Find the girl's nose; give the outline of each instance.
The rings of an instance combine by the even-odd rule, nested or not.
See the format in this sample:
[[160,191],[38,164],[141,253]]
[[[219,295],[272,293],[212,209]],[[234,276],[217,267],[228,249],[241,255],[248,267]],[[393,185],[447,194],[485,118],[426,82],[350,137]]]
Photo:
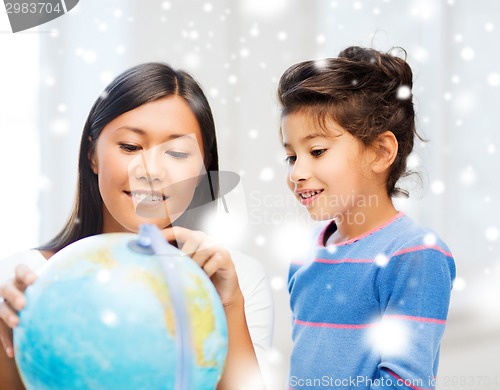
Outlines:
[[304,181],[310,178],[310,171],[306,163],[307,162],[302,161],[297,158],[295,162],[291,167],[289,176],[289,180],[297,185],[300,181]]

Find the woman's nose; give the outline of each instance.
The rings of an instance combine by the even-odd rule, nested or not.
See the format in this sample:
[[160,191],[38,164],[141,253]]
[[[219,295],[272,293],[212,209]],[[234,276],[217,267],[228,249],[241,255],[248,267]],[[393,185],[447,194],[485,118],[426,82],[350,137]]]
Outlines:
[[160,182],[164,181],[167,172],[166,161],[161,151],[154,148],[148,150],[142,151],[140,155],[136,157],[139,159],[135,163],[134,175],[136,179],[146,180],[149,182]]

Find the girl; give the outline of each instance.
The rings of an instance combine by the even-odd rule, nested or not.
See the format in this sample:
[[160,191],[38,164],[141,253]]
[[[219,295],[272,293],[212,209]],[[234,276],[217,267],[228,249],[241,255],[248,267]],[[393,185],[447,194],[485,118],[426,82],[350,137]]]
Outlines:
[[[30,265],[18,267],[15,280],[4,283],[0,290],[0,310],[2,338],[6,353],[0,351],[0,388],[22,388],[13,360],[12,337],[10,329],[18,324],[17,312],[25,305],[23,290],[37,278],[34,272],[61,249],[81,238],[101,233],[120,232],[137,232],[142,223],[154,223],[161,229],[166,240],[177,243],[180,249],[193,258],[211,278],[221,298],[227,318],[229,342],[226,366],[218,389],[234,389],[244,385],[252,389],[262,387],[256,355],[262,360],[270,344],[272,325],[272,301],[268,282],[259,263],[250,258],[231,253],[217,245],[213,245],[203,232],[191,230],[200,226],[200,210],[215,205],[213,201],[218,195],[217,179],[218,155],[213,116],[205,95],[197,83],[189,74],[158,63],[148,63],[129,69],[115,79],[93,105],[83,130],[80,149],[78,186],[74,208],[64,228],[48,243],[36,249],[0,262],[2,280],[11,277],[16,264],[23,263]],[[211,178],[211,186],[202,185],[208,171]]]
[[440,343],[444,330],[455,271],[454,260],[448,248],[434,233],[420,226],[393,206],[392,197],[404,192],[396,186],[399,178],[406,174],[406,160],[412,149],[416,134],[413,103],[411,98],[412,72],[405,60],[370,49],[350,47],[340,53],[338,58],[304,62],[291,66],[280,79],[278,94],[282,109],[281,135],[286,155],[289,187],[314,220],[331,220],[316,239],[314,260],[307,264],[293,264],[290,269],[289,288],[293,318],[293,347],[289,380],[289,388],[423,389],[433,388],[437,373]]

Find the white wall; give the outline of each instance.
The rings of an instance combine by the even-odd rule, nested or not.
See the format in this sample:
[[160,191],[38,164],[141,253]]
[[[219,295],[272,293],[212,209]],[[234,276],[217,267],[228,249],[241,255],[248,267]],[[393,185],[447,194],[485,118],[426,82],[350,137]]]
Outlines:
[[[500,3],[493,1],[367,0],[363,1],[299,0],[221,0],[117,1],[96,2],[81,0],[81,4],[67,15],[38,28],[45,31],[56,29],[58,34],[39,34],[40,56],[31,64],[40,79],[38,104],[31,105],[31,110],[38,110],[37,127],[41,157],[42,191],[38,192],[42,224],[38,235],[32,233],[28,246],[35,240],[46,240],[62,225],[71,205],[75,183],[76,161],[80,133],[90,106],[111,77],[132,65],[147,61],[163,61],[191,72],[203,85],[213,108],[218,129],[222,168],[242,173],[249,216],[239,247],[263,262],[272,281],[276,303],[275,362],[283,379],[286,375],[287,359],[291,346],[286,280],[290,252],[298,250],[289,243],[298,241],[292,222],[306,218],[285,190],[283,158],[278,139],[279,115],[275,92],[279,76],[291,64],[305,59],[336,55],[344,47],[354,44],[387,50],[393,46],[403,46],[408,52],[408,59],[414,70],[414,91],[419,130],[430,142],[416,145],[414,156],[424,184],[412,186],[412,200],[398,203],[414,219],[438,231],[456,255],[459,279],[454,292],[448,327],[442,349],[440,376],[443,389],[497,389],[492,380],[500,375],[494,364],[500,351],[500,306],[499,302],[500,256],[498,240],[500,187],[496,172],[500,165],[499,146],[500,55],[497,48],[500,37]],[[25,79],[17,57],[9,56],[8,62],[1,63],[2,77],[17,81],[6,86],[10,96],[19,90],[17,83],[35,84]],[[20,113],[21,102],[8,96],[2,87],[2,113]],[[17,153],[19,160],[13,165],[12,158],[0,153],[2,166],[19,166],[25,156],[36,151],[21,148]],[[31,211],[24,210],[8,215],[8,224],[16,224],[18,233]],[[2,51],[13,45],[28,47],[19,36],[0,35]],[[19,132],[25,127],[23,115],[9,119],[9,126]],[[473,385],[459,384],[462,376],[473,377]],[[2,187],[2,192],[10,191],[9,179]],[[8,201],[2,200],[3,211],[9,209]],[[38,195],[36,189],[28,198],[33,199]]]

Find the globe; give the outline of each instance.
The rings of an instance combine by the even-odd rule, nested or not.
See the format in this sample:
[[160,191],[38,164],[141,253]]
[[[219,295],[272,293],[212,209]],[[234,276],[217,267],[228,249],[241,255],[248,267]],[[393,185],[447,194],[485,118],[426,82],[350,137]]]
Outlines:
[[131,233],[113,233],[88,237],[71,244],[54,255],[47,263],[34,284],[26,290],[26,306],[20,313],[20,324],[14,331],[14,345],[17,365],[22,379],[27,389],[121,389],[193,389],[197,390],[214,389],[220,378],[227,352],[227,326],[223,308],[216,290],[208,277],[196,263],[177,249],[163,241],[164,249],[161,255],[155,253],[145,238]]

